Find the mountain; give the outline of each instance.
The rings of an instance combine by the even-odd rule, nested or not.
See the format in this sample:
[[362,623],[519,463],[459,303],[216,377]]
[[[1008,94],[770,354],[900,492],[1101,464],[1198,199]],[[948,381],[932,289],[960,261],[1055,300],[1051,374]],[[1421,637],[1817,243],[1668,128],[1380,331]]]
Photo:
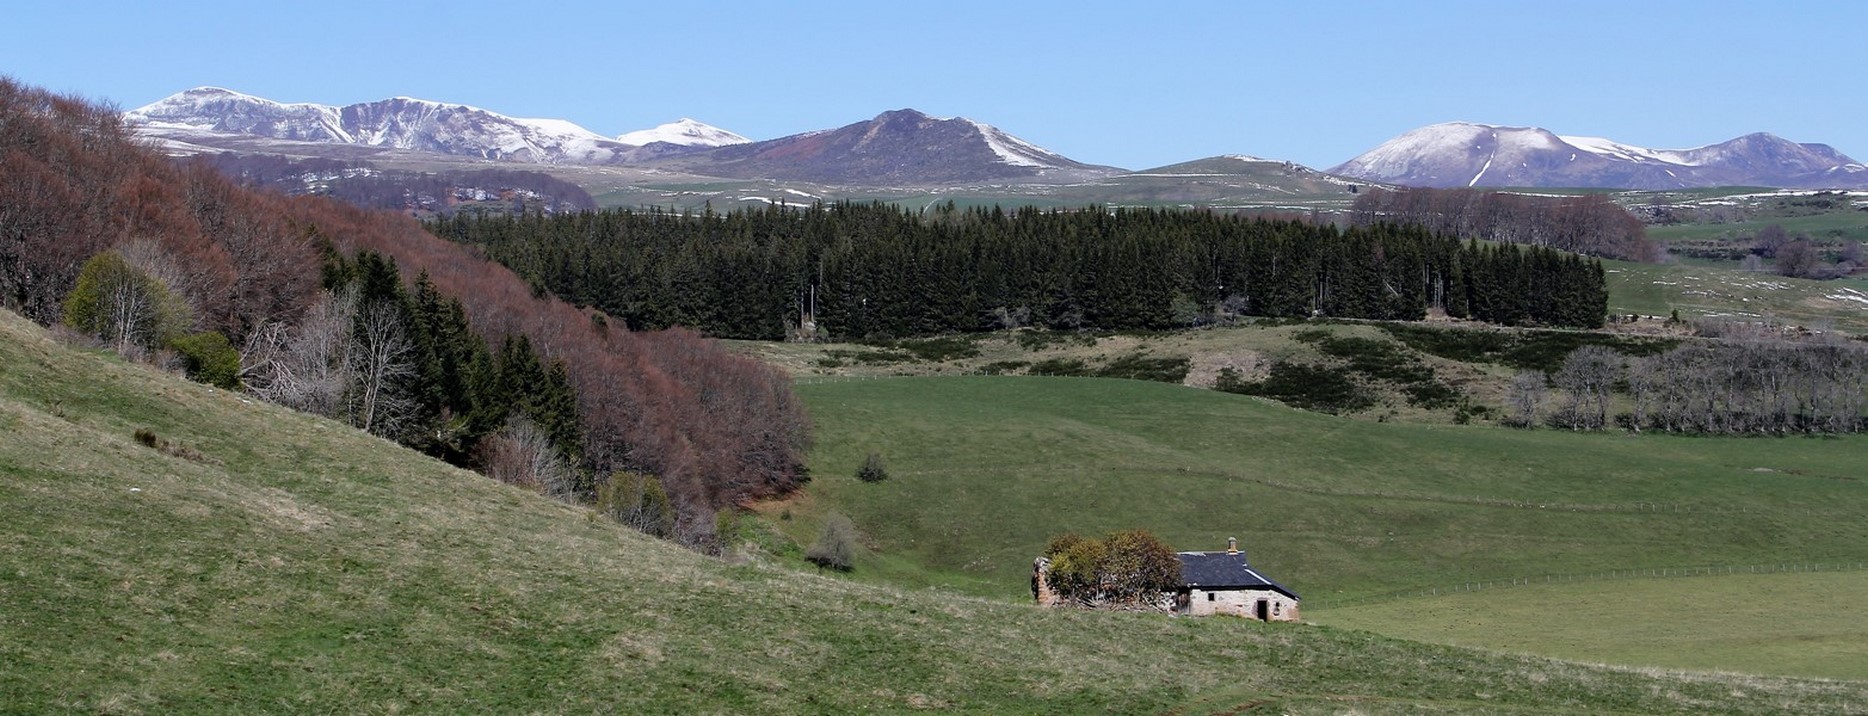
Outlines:
[[673,164],[690,171],[714,176],[812,182],[835,185],[908,186],[1039,180],[1074,181],[1118,174],[1118,169],[1080,163],[1044,149],[991,126],[965,118],[935,118],[910,108],[885,112],[872,119],[829,130],[814,131],[771,140],[728,146],[675,158]]
[[475,107],[402,97],[339,107],[305,103],[282,103],[215,87],[190,89],[125,113],[125,118],[140,135],[164,141],[213,147],[225,145],[221,140],[244,137],[293,142],[399,149],[501,161],[553,164],[609,163],[629,157],[632,147],[564,120],[515,118]]
[[675,122],[663,124],[649,129],[633,131],[616,137],[617,142],[642,147],[657,142],[686,147],[715,147],[749,143],[751,139],[686,117]]
[[1868,167],[1823,144],[1799,144],[1767,133],[1755,133],[1717,144],[1686,150],[1655,150],[1596,137],[1560,136],[1546,129],[1453,122],[1413,129],[1329,171],[1335,174],[1366,180],[1427,187],[1576,187],[1650,190],[1729,185],[1769,186],[1795,188],[1868,188]]

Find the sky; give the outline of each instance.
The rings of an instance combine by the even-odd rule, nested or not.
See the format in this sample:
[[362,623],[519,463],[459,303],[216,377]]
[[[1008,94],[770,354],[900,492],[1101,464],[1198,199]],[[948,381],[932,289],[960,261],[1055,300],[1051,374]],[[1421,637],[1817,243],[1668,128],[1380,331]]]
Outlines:
[[1303,2],[972,2],[740,2],[729,0],[638,2],[428,2],[96,2],[84,0],[7,0],[0,72],[21,82],[133,108],[192,87],[212,85],[280,101],[339,105],[405,96],[471,105],[513,116],[566,119],[611,136],[688,116],[758,140],[840,126],[901,107],[982,121],[1078,161],[1141,169],[1222,154],[1245,154],[1329,168],[1417,126],[1449,121],[1544,127],[1561,134],[1599,136],[1650,148],[1690,148],[1764,130],[1800,142],[1824,142],[1859,160],[1868,160],[1868,97],[1859,75],[1868,63],[1868,2],[1579,1],[1465,2],[1344,0]]

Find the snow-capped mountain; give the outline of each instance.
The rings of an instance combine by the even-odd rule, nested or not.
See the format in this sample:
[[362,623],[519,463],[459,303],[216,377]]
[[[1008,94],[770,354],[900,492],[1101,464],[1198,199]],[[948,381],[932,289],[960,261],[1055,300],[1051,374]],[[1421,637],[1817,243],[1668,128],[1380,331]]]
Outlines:
[[341,144],[431,152],[493,160],[536,163],[606,163],[626,157],[631,147],[565,120],[515,118],[479,108],[403,97],[339,107],[306,103],[286,104],[211,86],[188,90],[125,113],[125,117],[142,135],[164,140],[192,143],[232,135],[298,142]]
[[616,137],[616,141],[635,146],[642,146],[658,142],[680,146],[706,148],[749,143],[753,141],[738,134],[688,118],[683,118],[675,122],[659,125],[653,128],[629,132]]
[[1373,181],[1428,187],[1563,187],[1661,189],[1731,185],[1746,185],[1803,188],[1855,188],[1868,186],[1868,167],[1823,144],[1798,144],[1767,133],[1755,133],[1717,144],[1686,150],[1655,150],[1596,137],[1560,136],[1545,129],[1455,122],[1431,125],[1410,131],[1332,169],[1331,173]]
[[693,172],[726,177],[805,181],[827,184],[884,186],[953,184],[1041,179],[1066,181],[1113,175],[1121,170],[1079,163],[980,122],[962,118],[935,118],[909,108],[881,113],[875,118],[834,129],[809,132],[771,140],[723,147],[676,158],[672,161]]

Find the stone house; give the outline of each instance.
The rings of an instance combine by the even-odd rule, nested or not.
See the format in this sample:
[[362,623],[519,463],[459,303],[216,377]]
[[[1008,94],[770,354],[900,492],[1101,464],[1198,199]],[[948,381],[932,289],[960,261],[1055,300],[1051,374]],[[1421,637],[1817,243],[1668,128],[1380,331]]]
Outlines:
[[[1298,621],[1300,597],[1286,587],[1268,578],[1249,565],[1235,538],[1228,539],[1228,550],[1209,552],[1177,552],[1182,568],[1181,584],[1172,592],[1164,593],[1154,603],[1161,611],[1190,616],[1231,615],[1267,621]],[[1039,606],[1059,606],[1070,602],[1050,589],[1048,578],[1050,560],[1041,556],[1033,562],[1032,593]]]
[[1240,616],[1266,621],[1299,621],[1299,596],[1282,585],[1268,578],[1249,565],[1243,552],[1238,549],[1236,539],[1229,539],[1227,551],[1177,553],[1182,565],[1182,583],[1174,595],[1174,613],[1193,616],[1224,615]]

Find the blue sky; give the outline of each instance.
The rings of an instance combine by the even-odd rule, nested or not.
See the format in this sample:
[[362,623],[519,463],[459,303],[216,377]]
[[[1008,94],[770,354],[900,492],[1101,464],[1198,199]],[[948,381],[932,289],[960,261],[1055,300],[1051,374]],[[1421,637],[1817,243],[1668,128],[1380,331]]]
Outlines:
[[1413,127],[1452,120],[1535,126],[1660,148],[1686,148],[1765,130],[1797,141],[1826,143],[1868,161],[1868,97],[1860,75],[1868,66],[1868,2],[1364,2],[970,2],[506,2],[67,2],[8,2],[0,72],[23,82],[134,107],[190,87],[213,84],[281,101],[344,104],[402,95],[469,104],[515,116],[563,118],[609,136],[688,116],[758,139],[844,125],[903,107],[981,120],[1077,160],[1139,169],[1220,154],[1250,154],[1328,168]]

